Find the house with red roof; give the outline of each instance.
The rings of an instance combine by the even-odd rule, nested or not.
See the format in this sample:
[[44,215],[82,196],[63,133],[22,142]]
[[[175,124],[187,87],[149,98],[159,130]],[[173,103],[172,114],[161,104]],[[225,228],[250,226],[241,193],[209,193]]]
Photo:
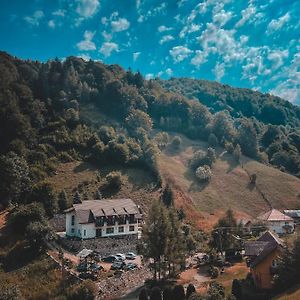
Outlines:
[[285,234],[294,232],[294,219],[275,209],[271,209],[271,210],[258,216],[257,219],[262,222],[266,225],[268,229],[278,234]]

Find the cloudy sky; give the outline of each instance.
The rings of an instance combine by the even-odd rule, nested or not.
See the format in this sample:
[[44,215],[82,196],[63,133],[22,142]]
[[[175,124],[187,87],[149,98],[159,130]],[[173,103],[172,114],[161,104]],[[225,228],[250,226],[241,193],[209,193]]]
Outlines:
[[189,77],[213,80],[239,87],[247,87],[277,95],[300,105],[300,0],[267,0],[263,1],[229,0],[168,0],[164,1],[152,0],[36,0],[32,1],[16,0],[0,0],[0,49],[22,58],[45,61],[57,57],[62,59],[70,55],[76,55],[88,59],[100,60],[108,64],[117,63],[126,68],[130,67],[134,70],[140,70],[147,78],[158,77],[167,78],[172,77]]

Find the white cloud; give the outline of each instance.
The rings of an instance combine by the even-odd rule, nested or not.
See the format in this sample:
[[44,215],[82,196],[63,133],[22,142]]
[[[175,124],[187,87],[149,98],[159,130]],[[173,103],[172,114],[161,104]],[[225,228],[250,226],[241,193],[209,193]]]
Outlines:
[[106,57],[109,57],[112,53],[112,52],[120,50],[119,49],[118,44],[117,44],[113,42],[106,42],[104,43],[103,43],[99,51],[101,53]]
[[85,61],[88,61],[92,58],[87,54],[81,54],[77,56],[81,58]]
[[56,27],[56,24],[54,20],[49,20],[48,22],[48,26],[53,29]]
[[215,76],[216,81],[220,81],[221,79],[225,74],[225,67],[224,63],[220,63],[218,62],[215,66],[215,67],[213,71],[213,72]]
[[96,46],[94,42],[92,40],[95,34],[95,32],[87,31],[85,31],[84,36],[84,40],[81,41],[76,45],[79,50],[83,51],[87,51],[96,50]]
[[110,41],[112,38],[112,34],[108,33],[105,31],[104,31],[101,33],[103,37],[105,40],[106,41]]
[[55,11],[52,13],[52,15],[60,17],[64,17],[65,15],[65,13],[66,11],[62,9],[59,9]]
[[177,63],[182,61],[190,56],[193,52],[193,51],[188,48],[184,46],[174,46],[169,52],[172,57],[174,62]]
[[213,22],[220,26],[224,26],[232,17],[232,12],[228,11],[229,12],[226,12],[222,9],[221,11],[213,15]]
[[294,103],[300,104],[300,52],[295,54],[291,63],[289,66],[283,68],[283,72],[279,75],[281,75],[279,79],[280,83],[275,85],[277,86],[274,89],[270,90],[270,94],[271,93],[278,96],[290,101]]
[[120,32],[126,30],[130,27],[130,22],[125,18],[120,18],[117,20],[115,20],[111,22],[111,27],[113,32]]
[[39,26],[40,22],[44,17],[44,15],[43,11],[39,10],[37,10],[37,12],[36,10],[32,16],[28,16],[24,17],[24,20],[28,23],[33,26]]
[[283,65],[283,62],[284,58],[287,58],[289,54],[288,50],[282,50],[284,51],[277,50],[273,50],[268,54],[268,58],[272,63],[272,71],[276,70]]
[[172,27],[167,27],[164,25],[162,25],[158,27],[158,31],[161,32],[169,31],[173,29]]
[[242,10],[241,15],[242,13],[242,18],[236,23],[235,27],[237,28],[243,26],[254,14],[255,16],[256,11],[256,7],[251,3],[250,4],[246,9]]
[[77,3],[76,10],[76,11],[80,17],[85,18],[89,18],[91,17],[97,12],[100,5],[100,4],[99,0],[76,0],[76,5]]
[[145,75],[145,79],[147,80],[152,79],[154,78],[154,74],[153,73],[149,73]]
[[180,31],[179,36],[180,38],[184,38],[186,34],[189,34],[194,32],[199,31],[202,25],[203,24],[196,24],[192,23],[190,24],[189,24],[183,27],[184,28]]
[[168,76],[172,76],[173,72],[174,71],[170,68],[167,68],[165,72]]
[[267,34],[271,34],[271,33],[276,31],[282,28],[286,22],[287,23],[290,19],[290,15],[288,11],[286,14],[281,17],[277,20],[273,19],[268,25],[267,30]]
[[171,35],[167,35],[163,36],[159,42],[161,45],[167,42],[174,40],[174,37]]
[[136,61],[140,55],[142,53],[140,52],[134,52],[133,55],[133,60]]
[[207,58],[207,54],[200,50],[196,50],[196,53],[194,57],[192,58],[191,63],[192,64],[196,66],[196,67],[200,67],[199,66],[207,61],[206,56]]

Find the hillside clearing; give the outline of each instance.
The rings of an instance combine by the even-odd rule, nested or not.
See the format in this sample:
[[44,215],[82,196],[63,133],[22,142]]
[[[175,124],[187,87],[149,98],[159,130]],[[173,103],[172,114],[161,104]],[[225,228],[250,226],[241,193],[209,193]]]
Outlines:
[[188,167],[188,162],[195,151],[200,150],[206,151],[208,144],[200,141],[191,140],[181,135],[182,142],[178,151],[168,148],[161,153],[159,163],[162,174],[165,179],[171,181],[180,193],[176,193],[176,205],[185,207],[188,210],[187,215],[199,216],[195,223],[200,227],[211,227],[216,221],[228,208],[232,208],[235,212],[238,218],[245,217],[254,218],[260,213],[269,209],[269,206],[257,189],[249,184],[249,176],[246,171],[257,174],[257,185],[267,198],[273,207],[279,209],[295,209],[300,207],[300,199],[299,195],[300,187],[300,180],[293,176],[282,172],[278,170],[242,156],[241,164],[236,163],[232,155],[227,154],[222,148],[216,148],[217,160],[212,168],[213,176],[210,183],[206,184],[198,183],[194,175]]

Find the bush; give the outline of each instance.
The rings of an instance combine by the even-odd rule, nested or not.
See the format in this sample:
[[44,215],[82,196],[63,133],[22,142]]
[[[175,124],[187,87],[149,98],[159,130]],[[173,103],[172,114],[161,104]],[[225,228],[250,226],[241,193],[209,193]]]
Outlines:
[[210,167],[207,165],[202,166],[198,167],[195,173],[199,181],[204,182],[209,182],[211,180],[212,174]]
[[233,154],[235,148],[234,147],[232,143],[228,142],[225,143],[225,147],[226,151],[230,154]]
[[235,147],[234,152],[233,150],[233,155],[236,161],[239,162],[239,161],[241,157],[241,148],[239,144],[238,143]]
[[207,149],[207,153],[206,156],[208,161],[208,165],[211,166],[212,166],[212,165],[216,160],[216,156],[215,149],[210,147]]
[[162,300],[162,298],[161,291],[159,287],[153,287],[151,290],[150,296],[150,300]]
[[144,288],[140,291],[139,296],[138,300],[139,299],[140,300],[148,300],[148,293],[146,288]]
[[116,189],[116,190],[120,189],[122,182],[122,177],[120,172],[116,171],[111,171],[106,177],[106,181],[108,186],[107,187],[111,189]]
[[235,297],[238,300],[242,299],[242,287],[241,283],[238,279],[234,279],[232,283],[232,293]]
[[173,293],[173,298],[171,299],[176,300],[184,300],[185,298],[185,293],[184,289],[182,285],[177,285],[173,288],[172,295]]
[[218,267],[213,266],[209,271],[209,273],[212,279],[214,279],[218,278],[220,273]]
[[176,149],[178,149],[180,146],[182,142],[182,140],[179,136],[175,136],[172,140],[171,143],[172,147]]
[[216,147],[218,144],[218,140],[215,134],[213,133],[211,133],[208,138],[208,142],[209,146]]
[[189,298],[192,294],[196,292],[195,286],[193,284],[189,284],[186,291],[186,299],[190,299]]

